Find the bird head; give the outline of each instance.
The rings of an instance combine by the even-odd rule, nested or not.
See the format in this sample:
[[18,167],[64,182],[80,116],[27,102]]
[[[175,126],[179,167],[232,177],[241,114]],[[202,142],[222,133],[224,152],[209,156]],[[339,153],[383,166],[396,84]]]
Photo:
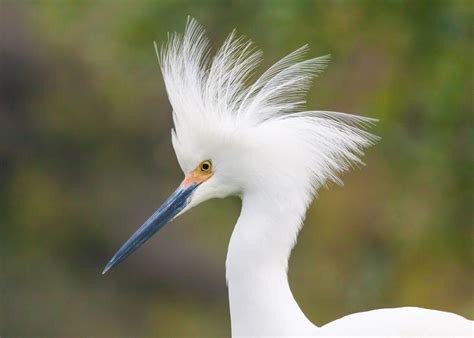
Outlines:
[[173,113],[172,143],[179,163],[184,175],[184,180],[170,197],[130,238],[117,252],[106,266],[103,273],[120,263],[162,227],[176,217],[206,200],[234,195],[242,196],[270,189],[277,184],[283,196],[287,191],[297,191],[305,206],[311,201],[318,188],[329,181],[340,182],[338,175],[360,161],[364,148],[370,146],[377,138],[363,130],[373,123],[372,119],[340,113],[303,110],[304,96],[313,78],[324,69],[330,57],[326,56],[310,59],[304,59],[307,49],[306,45],[277,62],[254,81],[252,79],[255,69],[261,60],[262,54],[253,44],[232,32],[214,57],[210,58],[210,47],[204,31],[194,19],[188,19],[184,35],[172,34],[160,50],[155,46]]

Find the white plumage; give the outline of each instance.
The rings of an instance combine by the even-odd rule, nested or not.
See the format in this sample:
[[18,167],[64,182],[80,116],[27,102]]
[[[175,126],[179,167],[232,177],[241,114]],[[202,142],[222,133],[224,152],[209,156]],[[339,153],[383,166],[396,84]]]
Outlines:
[[[142,227],[111,261],[105,271],[117,264],[151,236],[139,234],[158,223],[152,234],[164,224],[161,219],[171,205],[185,193],[173,217],[210,198],[238,195],[242,200],[242,210],[229,244],[226,266],[232,329],[232,336],[403,336],[472,336],[473,323],[455,314],[417,308],[382,309],[350,315],[318,328],[304,315],[292,295],[287,278],[288,259],[294,245],[308,206],[318,189],[330,181],[340,183],[339,174],[360,163],[363,149],[373,144],[378,138],[363,130],[375,121],[368,118],[333,112],[304,111],[304,96],[312,79],[325,68],[329,56],[305,60],[306,46],[297,50],[278,62],[252,83],[254,72],[263,55],[249,42],[232,33],[213,58],[204,31],[194,20],[189,19],[183,36],[174,33],[161,50],[157,52],[172,108],[175,128],[172,132],[173,145],[182,170],[187,176],[178,190]],[[213,165],[211,177],[209,173],[196,184],[191,184],[201,173],[195,169],[203,160]]]
[[[362,163],[359,158],[364,148],[370,146],[378,138],[359,128],[371,125],[375,121],[369,118],[340,113],[315,111],[303,111],[305,94],[313,78],[325,68],[330,57],[325,56],[307,60],[303,60],[307,50],[305,46],[295,51],[272,66],[252,84],[248,85],[249,79],[258,65],[262,55],[250,42],[236,37],[235,32],[230,35],[214,57],[210,59],[210,48],[203,30],[194,20],[189,20],[183,39],[177,34],[173,34],[162,50],[157,52],[170,101],[172,105],[175,128],[173,132],[173,145],[183,172],[187,173],[205,158],[213,158],[216,163],[228,167],[229,172],[237,170],[234,177],[249,181],[249,176],[242,177],[241,155],[251,148],[250,156],[263,156],[260,160],[248,162],[255,175],[261,172],[268,173],[284,164],[294,176],[301,171],[300,177],[293,184],[299,183],[308,204],[314,191],[329,180],[339,182],[338,174],[354,164]],[[226,157],[225,161],[215,161],[216,156]]]

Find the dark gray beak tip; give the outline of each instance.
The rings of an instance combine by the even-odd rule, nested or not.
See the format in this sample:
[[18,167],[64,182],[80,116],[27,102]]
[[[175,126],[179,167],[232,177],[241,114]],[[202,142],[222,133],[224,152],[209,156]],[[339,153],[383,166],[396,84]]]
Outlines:
[[112,267],[112,264],[109,262],[105,267],[102,272],[102,276],[103,275],[109,271]]
[[189,204],[190,197],[198,185],[196,184],[192,184],[184,188],[180,186],[156,212],[130,237],[115,254],[107,264],[102,272],[102,276],[111,269],[118,265],[137,249],[162,227],[169,222],[181,211]]

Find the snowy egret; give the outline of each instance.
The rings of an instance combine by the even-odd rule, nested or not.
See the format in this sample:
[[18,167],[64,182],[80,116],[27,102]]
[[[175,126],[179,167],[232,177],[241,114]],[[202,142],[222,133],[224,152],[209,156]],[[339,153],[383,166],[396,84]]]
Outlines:
[[303,97],[312,79],[325,68],[329,56],[303,60],[308,47],[302,47],[276,63],[250,85],[250,77],[261,60],[262,52],[254,48],[252,43],[231,33],[213,58],[209,57],[209,45],[204,31],[193,19],[189,19],[183,36],[173,34],[157,54],[173,111],[172,143],[185,178],[178,188],[158,210],[146,221],[116,253],[104,269],[103,274],[120,263],[167,223],[196,205],[209,199],[236,195],[242,198],[241,213],[230,239],[226,263],[226,276],[228,282],[232,336],[291,336],[374,335],[378,336],[431,335],[472,336],[473,322],[455,314],[413,307],[376,310],[349,315],[321,327],[315,326],[303,313],[292,295],[287,279],[288,259],[294,245],[308,206],[318,189],[329,181],[338,183],[340,174],[359,162],[364,149],[376,142],[376,137],[365,131],[374,121],[368,118],[333,112],[303,111]]

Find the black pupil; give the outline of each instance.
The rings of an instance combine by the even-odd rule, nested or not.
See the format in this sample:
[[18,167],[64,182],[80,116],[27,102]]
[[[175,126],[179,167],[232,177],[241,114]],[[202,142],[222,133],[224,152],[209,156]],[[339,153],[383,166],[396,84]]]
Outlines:
[[203,170],[208,170],[209,168],[209,164],[208,163],[204,163],[202,166]]

